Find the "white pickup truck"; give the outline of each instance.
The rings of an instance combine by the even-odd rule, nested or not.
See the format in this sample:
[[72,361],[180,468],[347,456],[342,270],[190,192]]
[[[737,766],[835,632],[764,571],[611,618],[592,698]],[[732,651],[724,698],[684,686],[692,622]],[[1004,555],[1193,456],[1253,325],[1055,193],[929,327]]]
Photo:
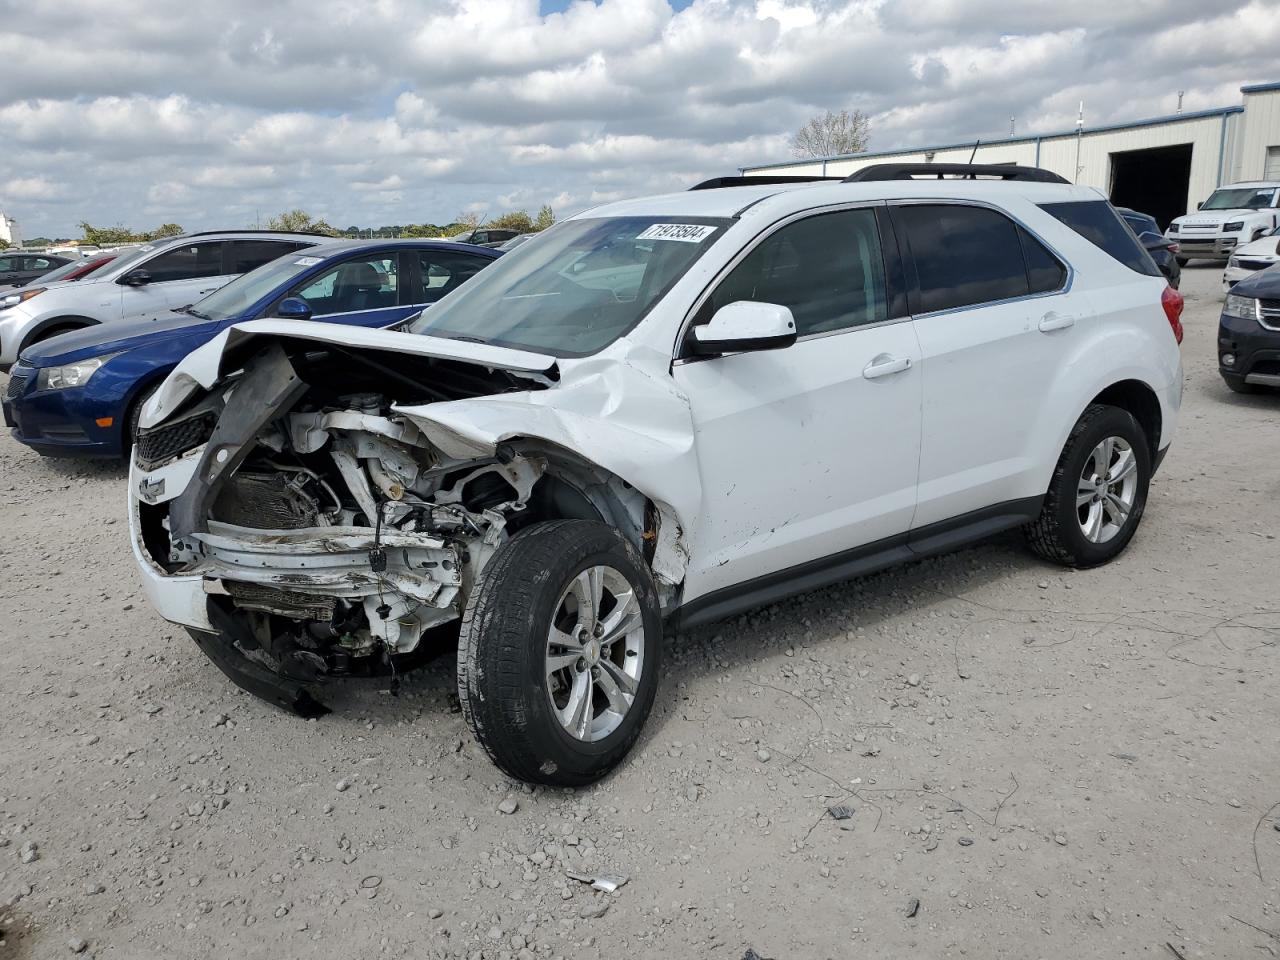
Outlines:
[[1237,246],[1252,242],[1280,225],[1280,181],[1250,181],[1220,187],[1193,213],[1174,219],[1166,231],[1166,237],[1180,245],[1179,264],[1183,266],[1191,259],[1204,259],[1226,262]]

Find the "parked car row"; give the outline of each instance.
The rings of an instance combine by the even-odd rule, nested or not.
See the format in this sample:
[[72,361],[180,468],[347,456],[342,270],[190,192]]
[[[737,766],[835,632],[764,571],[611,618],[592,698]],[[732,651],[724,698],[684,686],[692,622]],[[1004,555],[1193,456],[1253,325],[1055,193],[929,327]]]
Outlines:
[[51,286],[0,313],[0,344],[19,343],[4,403],[4,418],[16,439],[42,454],[62,456],[123,456],[134,438],[142,403],[182,357],[236,322],[273,316],[375,327],[397,323],[453,290],[501,254],[494,250],[439,241],[321,241],[311,236],[205,234],[140,248],[75,288]]

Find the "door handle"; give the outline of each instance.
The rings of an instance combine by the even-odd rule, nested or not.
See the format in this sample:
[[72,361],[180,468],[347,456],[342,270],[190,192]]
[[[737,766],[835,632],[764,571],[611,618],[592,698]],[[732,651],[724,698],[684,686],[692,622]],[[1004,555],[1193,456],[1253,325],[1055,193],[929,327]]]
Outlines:
[[1043,316],[1038,325],[1038,329],[1042,332],[1050,332],[1069,328],[1073,326],[1075,322],[1075,317],[1061,314],[1051,311]]
[[909,369],[912,361],[908,357],[894,358],[886,354],[882,354],[873,359],[862,371],[863,378],[874,379],[903,372]]

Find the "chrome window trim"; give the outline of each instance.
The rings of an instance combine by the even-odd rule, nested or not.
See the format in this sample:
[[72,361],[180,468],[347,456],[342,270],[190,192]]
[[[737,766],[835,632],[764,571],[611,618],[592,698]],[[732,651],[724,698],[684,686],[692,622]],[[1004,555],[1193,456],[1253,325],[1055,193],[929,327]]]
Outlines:
[[[693,319],[713,292],[741,262],[761,244],[781,229],[793,223],[813,216],[859,209],[874,210],[886,206],[885,200],[859,201],[829,204],[792,213],[768,225],[737,252],[733,258],[707,283],[685,315],[672,348],[673,366],[716,358],[701,356],[681,356],[681,347],[691,328]],[[910,314],[900,317],[797,337],[796,343],[898,323],[911,319]],[[881,244],[884,238],[879,235],[877,223],[877,234]],[[887,271],[884,278],[887,286]]]
[[928,205],[955,205],[980,207],[991,210],[1003,216],[1031,235],[1065,267],[1066,279],[1060,287],[1052,290],[997,300],[988,300],[970,304],[914,314],[914,319],[929,319],[950,314],[965,312],[990,306],[998,306],[1063,295],[1072,290],[1076,273],[1075,269],[1068,259],[1064,257],[1056,247],[1045,239],[1041,233],[1025,223],[1006,209],[987,201],[966,199],[909,198],[887,201],[889,206]]

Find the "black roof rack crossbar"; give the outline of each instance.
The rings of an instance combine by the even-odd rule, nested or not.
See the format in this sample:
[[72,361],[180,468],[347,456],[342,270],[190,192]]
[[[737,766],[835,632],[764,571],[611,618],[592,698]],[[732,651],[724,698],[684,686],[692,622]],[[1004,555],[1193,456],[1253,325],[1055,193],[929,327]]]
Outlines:
[[864,167],[844,178],[844,182],[866,182],[911,179],[918,177],[954,178],[974,180],[981,178],[992,178],[1006,181],[1035,182],[1069,184],[1068,180],[1053,172],[1037,167],[1020,166],[1013,164],[927,163],[882,163]]
[[768,185],[783,185],[787,184],[826,181],[841,181],[846,178],[835,176],[807,176],[764,175],[758,176],[749,175],[745,176],[728,176],[712,178],[699,183],[689,188],[690,191],[713,189],[729,187]]

